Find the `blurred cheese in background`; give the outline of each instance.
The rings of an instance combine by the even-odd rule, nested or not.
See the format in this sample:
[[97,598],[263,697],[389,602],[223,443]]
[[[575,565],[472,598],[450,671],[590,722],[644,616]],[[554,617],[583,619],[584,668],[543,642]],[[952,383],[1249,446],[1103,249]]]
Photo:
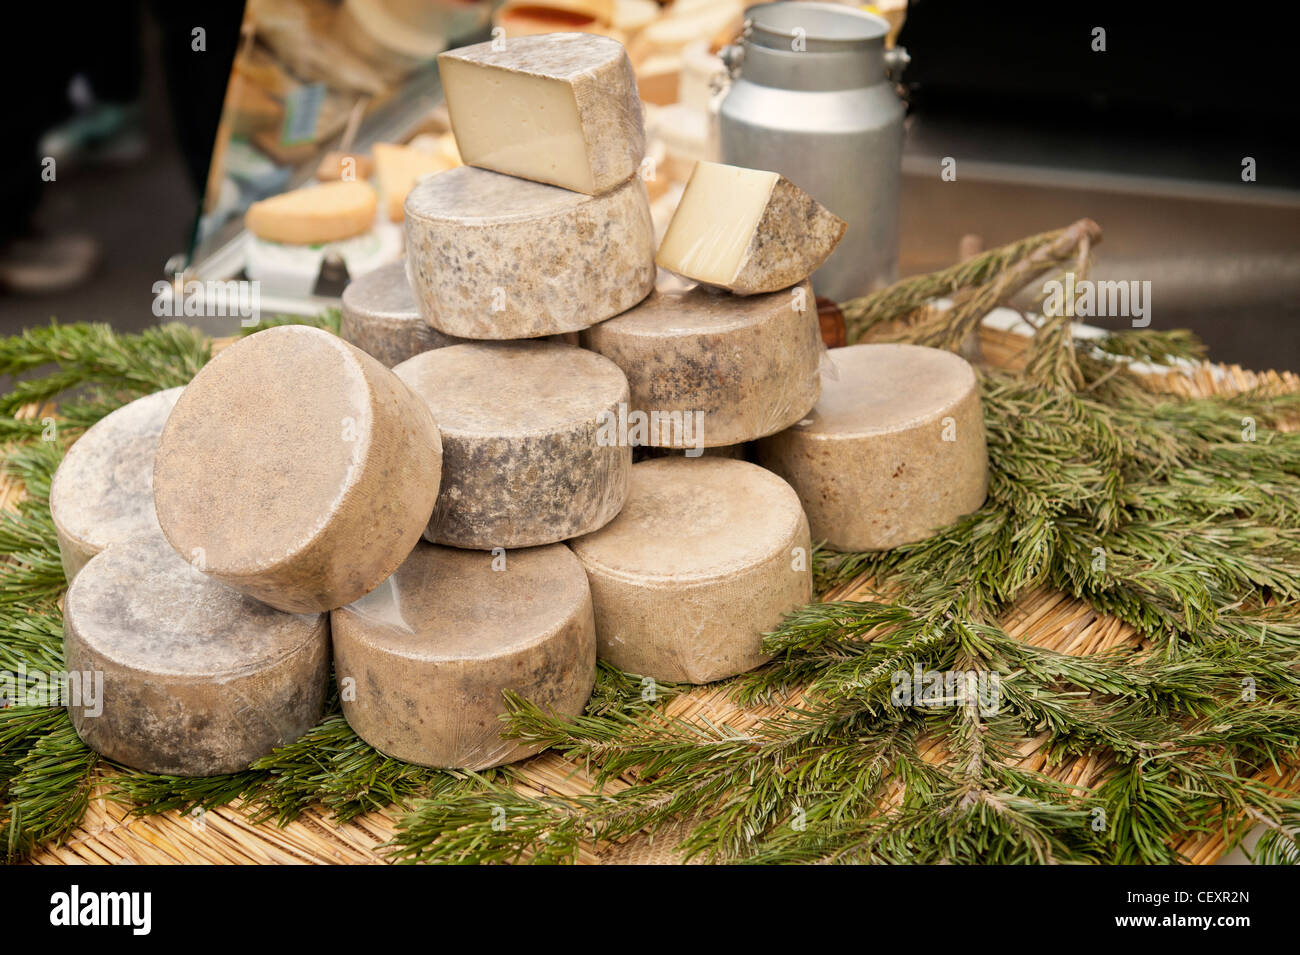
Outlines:
[[503,29],[507,38],[512,38],[558,32],[583,32],[606,36],[626,43],[626,36],[613,26],[613,0],[518,0],[508,0],[496,12],[493,19],[494,25]]
[[416,9],[402,0],[344,0],[334,23],[334,34],[377,71],[388,85],[396,84],[406,75],[437,56],[447,45],[444,21],[437,6],[427,3]]
[[364,182],[332,182],[298,189],[254,203],[248,210],[245,219],[248,230],[258,237],[271,241],[292,244],[316,244],[345,239],[365,232],[373,226],[378,198],[373,188]]
[[378,189],[388,217],[392,222],[403,222],[405,198],[419,178],[452,168],[453,164],[436,151],[438,141],[429,136],[428,148],[424,149],[387,143],[378,143],[371,147]]

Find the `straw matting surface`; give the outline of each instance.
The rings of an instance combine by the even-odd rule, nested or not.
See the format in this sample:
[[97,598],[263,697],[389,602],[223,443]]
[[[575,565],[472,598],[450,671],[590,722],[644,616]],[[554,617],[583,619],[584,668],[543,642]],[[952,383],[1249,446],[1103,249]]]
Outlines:
[[[313,808],[283,828],[271,823],[255,825],[234,805],[190,819],[175,812],[135,818],[119,803],[95,797],[81,826],[59,845],[43,848],[30,860],[36,864],[213,863],[386,863],[385,852],[378,847],[393,835],[401,809],[395,806],[340,825],[323,809]],[[1047,589],[1028,593],[1011,608],[1002,621],[1009,633],[1031,644],[1073,654],[1092,654],[1141,643],[1125,623],[1099,615],[1078,601]],[[1171,373],[1163,381],[1169,392],[1187,396],[1230,394],[1259,387],[1288,391],[1300,390],[1300,378],[1290,373],[1259,373],[1208,364],[1186,373]],[[701,687],[671,701],[666,708],[674,717],[724,723],[741,731],[777,711],[777,707],[739,709],[719,688]],[[678,827],[612,845],[582,849],[579,861],[596,864],[680,862],[674,847],[685,831]],[[567,794],[590,792],[590,783],[581,766],[553,754],[543,754],[519,765],[525,792]],[[1048,767],[1044,752],[1045,736],[1026,739],[1018,754],[1020,763],[1085,790],[1097,784],[1107,771],[1106,763],[1093,758],[1078,758]],[[1025,340],[1013,334],[984,329],[980,340],[987,362],[1013,367]],[[1222,833],[1204,833],[1176,847],[1192,863],[1210,864],[1226,850]],[[1300,769],[1260,777],[1300,792]],[[11,507],[23,491],[10,483],[0,483],[0,505]],[[862,588],[851,584],[834,595],[851,598]]]

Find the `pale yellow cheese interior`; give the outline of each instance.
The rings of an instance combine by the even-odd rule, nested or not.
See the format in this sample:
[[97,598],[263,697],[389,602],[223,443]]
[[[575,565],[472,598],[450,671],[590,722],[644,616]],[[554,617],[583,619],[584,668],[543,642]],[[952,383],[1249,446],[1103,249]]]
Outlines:
[[697,164],[660,247],[656,260],[661,267],[701,282],[724,285],[732,281],[738,273],[779,176],[775,173],[701,161]]
[[454,166],[439,154],[422,151],[406,146],[377,142],[372,148],[378,184],[389,220],[396,222],[402,221],[404,216],[403,208],[406,197],[417,181],[424,176],[443,171]]
[[504,173],[588,193],[593,191],[593,178],[578,108],[571,85],[563,80],[532,75],[448,58],[440,63],[441,75],[460,153],[467,164],[480,165]]

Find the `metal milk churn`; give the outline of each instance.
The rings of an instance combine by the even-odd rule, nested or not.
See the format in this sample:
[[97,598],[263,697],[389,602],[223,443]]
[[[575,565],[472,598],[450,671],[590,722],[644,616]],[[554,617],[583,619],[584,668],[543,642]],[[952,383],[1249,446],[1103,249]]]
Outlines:
[[897,277],[900,179],[905,108],[886,72],[898,73],[908,60],[903,49],[885,50],[886,20],[851,7],[817,2],[770,2],[748,8],[741,45],[727,47],[722,54],[733,79],[718,109],[721,161],[733,165],[779,172],[849,223],[843,240],[813,279],[815,293],[841,302],[892,283]]

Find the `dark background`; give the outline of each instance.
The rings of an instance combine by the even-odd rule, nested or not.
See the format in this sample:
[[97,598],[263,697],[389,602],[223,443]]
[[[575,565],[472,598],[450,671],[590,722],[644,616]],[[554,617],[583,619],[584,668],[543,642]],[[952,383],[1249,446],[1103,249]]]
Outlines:
[[[984,248],[1090,216],[1104,228],[1095,277],[1153,281],[1153,328],[1191,327],[1209,342],[1213,357],[1251,367],[1300,368],[1300,165],[1286,149],[1300,115],[1288,8],[1263,5],[1199,9],[1195,4],[982,4],[913,0],[901,41],[913,58],[905,75],[911,107],[903,186],[902,270],[905,275],[952,264],[962,237],[976,236]],[[137,65],[148,148],[134,161],[61,168],[56,183],[43,183],[35,222],[46,232],[87,232],[97,239],[103,256],[91,281],[71,291],[39,297],[0,292],[0,334],[49,321],[105,320],[124,330],[152,325],[152,287],[170,257],[188,249],[243,4],[119,0],[113,3],[58,6],[14,26],[3,72],[12,125],[51,124],[63,106],[66,77],[107,57],[130,57]],[[945,155],[958,159],[958,181],[942,182],[938,168]],[[1241,157],[1257,159],[1258,182],[1241,183]],[[190,51],[190,28],[207,28],[207,52]],[[1090,50],[1093,26],[1106,28],[1107,52]]]

